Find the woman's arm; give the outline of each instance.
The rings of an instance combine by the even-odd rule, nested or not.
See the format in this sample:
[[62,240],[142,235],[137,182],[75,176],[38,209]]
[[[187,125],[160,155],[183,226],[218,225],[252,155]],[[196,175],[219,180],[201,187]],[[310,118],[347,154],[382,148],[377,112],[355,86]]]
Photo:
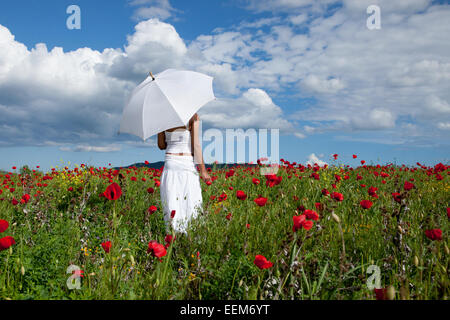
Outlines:
[[194,158],[194,162],[199,165],[200,169],[200,174],[202,178],[206,181],[211,181],[211,179],[209,175],[206,170],[202,155],[202,148],[199,139],[199,126],[200,120],[199,115],[195,114],[192,119],[191,126],[191,148]]
[[160,132],[159,134],[158,132],[158,145],[159,149],[164,150],[168,147],[167,146],[165,139],[165,134],[164,132]]

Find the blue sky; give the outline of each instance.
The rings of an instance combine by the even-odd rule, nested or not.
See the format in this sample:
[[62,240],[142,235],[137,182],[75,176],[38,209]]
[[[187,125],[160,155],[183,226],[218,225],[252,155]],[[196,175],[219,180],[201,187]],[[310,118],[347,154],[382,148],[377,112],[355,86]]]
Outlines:
[[[449,161],[450,103],[450,64],[448,35],[450,31],[450,7],[447,1],[412,0],[403,2],[352,0],[288,0],[178,1],[172,0],[74,1],[56,0],[34,1],[17,0],[0,2],[0,169],[9,170],[12,166],[39,165],[45,170],[62,163],[123,166],[136,162],[163,160],[163,154],[150,139],[145,145],[137,138],[127,135],[116,135],[124,102],[131,89],[144,79],[149,70],[158,72],[170,67],[196,70],[214,76],[214,88],[218,101],[207,105],[200,112],[204,128],[280,128],[279,157],[302,163],[320,161],[330,163],[331,154],[338,153],[343,162],[356,166],[362,158],[369,163],[434,164]],[[366,26],[368,4],[377,4],[381,10],[381,30],[369,30]],[[81,30],[67,30],[67,6],[75,4],[81,8]],[[352,160],[352,154],[358,154],[358,160]]]

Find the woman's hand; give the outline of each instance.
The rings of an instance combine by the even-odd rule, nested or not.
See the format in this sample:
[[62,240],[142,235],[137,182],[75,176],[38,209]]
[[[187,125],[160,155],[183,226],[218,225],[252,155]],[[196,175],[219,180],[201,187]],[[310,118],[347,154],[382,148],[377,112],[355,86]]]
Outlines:
[[202,179],[206,182],[212,182],[212,180],[210,176],[209,175],[206,170],[201,170],[200,174]]

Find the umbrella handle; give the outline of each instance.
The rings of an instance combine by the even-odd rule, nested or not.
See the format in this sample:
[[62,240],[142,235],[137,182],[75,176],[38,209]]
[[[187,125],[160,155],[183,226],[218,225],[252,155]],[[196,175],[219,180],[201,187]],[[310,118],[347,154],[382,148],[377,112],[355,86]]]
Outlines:
[[155,78],[152,73],[153,72],[149,72],[149,73],[152,78],[152,80],[155,80]]

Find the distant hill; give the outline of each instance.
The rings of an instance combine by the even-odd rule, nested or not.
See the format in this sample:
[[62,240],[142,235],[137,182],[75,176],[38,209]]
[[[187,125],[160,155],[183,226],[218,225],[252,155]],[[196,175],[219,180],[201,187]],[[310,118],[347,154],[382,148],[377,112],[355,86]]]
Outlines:
[[[163,167],[164,163],[163,161],[158,161],[160,162],[155,162],[147,164],[143,163],[135,163],[128,166],[118,167],[112,168],[114,169],[127,168],[134,167],[139,168],[144,167],[156,169],[159,169]],[[224,168],[231,167],[239,165],[244,166],[256,166],[256,164],[245,164],[231,163],[229,164],[223,163],[221,164],[205,164],[206,169],[207,168],[213,168],[214,166],[218,169],[222,169]]]

